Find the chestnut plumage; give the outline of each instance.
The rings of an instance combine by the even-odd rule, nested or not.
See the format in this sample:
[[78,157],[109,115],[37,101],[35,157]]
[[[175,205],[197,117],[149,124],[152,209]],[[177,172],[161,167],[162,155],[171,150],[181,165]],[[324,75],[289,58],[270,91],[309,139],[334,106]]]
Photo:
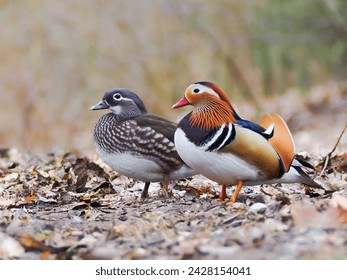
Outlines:
[[178,153],[185,162],[199,173],[223,185],[220,195],[221,200],[226,199],[226,185],[232,184],[237,186],[233,195],[230,199],[231,203],[235,201],[243,185],[255,185],[265,183],[302,183],[314,187],[321,187],[303,171],[304,167],[301,162],[295,159],[294,142],[288,127],[282,118],[275,114],[265,114],[259,124],[241,118],[234,109],[225,92],[218,86],[209,82],[199,82],[191,85],[187,88],[183,97],[173,108],[190,105],[194,106],[193,111],[188,114],[179,122],[174,141]]

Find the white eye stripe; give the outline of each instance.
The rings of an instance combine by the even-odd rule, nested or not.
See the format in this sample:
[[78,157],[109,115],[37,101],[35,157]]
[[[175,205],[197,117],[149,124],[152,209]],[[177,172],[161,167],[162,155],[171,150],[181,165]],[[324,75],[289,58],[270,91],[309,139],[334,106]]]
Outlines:
[[130,98],[123,97],[120,93],[116,93],[113,95],[113,99],[118,101],[123,100],[135,102]]
[[[220,98],[218,94],[211,88],[203,85],[197,84],[192,84],[194,85],[190,85],[190,89],[191,93],[195,94],[199,94],[204,93],[202,92],[208,93],[219,98]],[[200,91],[197,91],[198,90]]]

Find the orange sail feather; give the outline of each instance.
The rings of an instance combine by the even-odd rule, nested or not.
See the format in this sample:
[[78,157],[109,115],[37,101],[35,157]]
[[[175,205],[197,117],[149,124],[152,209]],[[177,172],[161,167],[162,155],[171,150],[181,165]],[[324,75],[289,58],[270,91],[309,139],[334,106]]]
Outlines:
[[266,129],[271,125],[274,124],[274,134],[269,140],[269,141],[276,151],[281,159],[284,167],[284,172],[288,172],[289,169],[295,154],[295,148],[293,139],[288,127],[284,121],[279,115],[275,114],[264,114],[259,124]]

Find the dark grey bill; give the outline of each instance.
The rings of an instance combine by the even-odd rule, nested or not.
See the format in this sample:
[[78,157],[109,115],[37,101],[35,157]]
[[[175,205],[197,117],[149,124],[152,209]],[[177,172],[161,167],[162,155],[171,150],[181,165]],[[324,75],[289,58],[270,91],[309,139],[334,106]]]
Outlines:
[[97,104],[91,107],[90,110],[97,110],[108,109],[110,106],[103,100],[101,101]]

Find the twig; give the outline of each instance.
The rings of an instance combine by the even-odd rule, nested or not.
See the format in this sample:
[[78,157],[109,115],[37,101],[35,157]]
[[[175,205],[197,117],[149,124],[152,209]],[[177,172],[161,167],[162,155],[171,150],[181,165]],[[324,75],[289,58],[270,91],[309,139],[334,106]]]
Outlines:
[[329,161],[332,155],[335,151],[342,137],[346,130],[347,126],[347,121],[341,133],[338,138],[336,143],[333,148],[324,158],[324,164],[322,169],[320,173],[320,177],[321,176],[327,167]]

